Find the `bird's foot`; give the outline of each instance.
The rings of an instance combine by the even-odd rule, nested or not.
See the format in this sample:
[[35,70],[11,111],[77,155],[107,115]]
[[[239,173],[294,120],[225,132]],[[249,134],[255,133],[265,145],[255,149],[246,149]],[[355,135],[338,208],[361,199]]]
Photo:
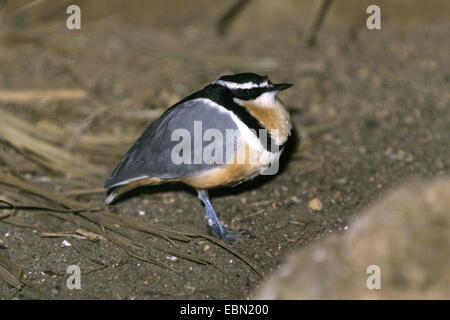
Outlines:
[[243,241],[253,237],[248,231],[244,230],[236,230],[224,228],[216,228],[212,225],[209,229],[211,234],[222,239],[226,244],[230,245],[230,241]]

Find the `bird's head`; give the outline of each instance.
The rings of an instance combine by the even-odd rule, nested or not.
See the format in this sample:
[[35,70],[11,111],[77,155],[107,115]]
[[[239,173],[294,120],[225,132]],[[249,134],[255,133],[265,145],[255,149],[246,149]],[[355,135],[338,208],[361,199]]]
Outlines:
[[292,86],[292,84],[283,83],[279,84],[274,84],[269,80],[267,76],[262,76],[252,73],[238,73],[240,74],[228,75],[224,75],[212,83],[214,84],[223,86],[230,90],[235,99],[246,101],[252,101],[261,100],[270,102],[275,99],[276,94],[280,91],[286,90]]

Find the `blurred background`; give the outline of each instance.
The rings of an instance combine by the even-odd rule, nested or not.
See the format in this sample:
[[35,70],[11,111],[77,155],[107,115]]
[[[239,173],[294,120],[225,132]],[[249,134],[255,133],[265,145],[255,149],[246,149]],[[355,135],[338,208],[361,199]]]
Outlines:
[[[289,0],[210,1],[204,0],[94,1],[0,0],[0,241],[4,283],[0,282],[0,297],[37,298],[247,298],[262,280],[249,264],[264,276],[276,269],[287,253],[333,233],[344,232],[358,212],[393,186],[410,177],[429,178],[448,175],[450,136],[450,3],[446,1],[397,0],[393,1],[341,0],[337,1]],[[219,191],[213,201],[220,216],[231,227],[249,230],[257,236],[247,244],[236,244],[236,252],[249,258],[246,262],[202,238],[176,238],[175,233],[152,235],[160,248],[133,247],[139,230],[133,230],[115,242],[100,230],[75,218],[69,221],[48,214],[48,210],[98,207],[132,221],[157,223],[204,234],[203,208],[187,189],[180,187],[135,192],[112,209],[103,209],[103,181],[141,132],[168,107],[222,75],[241,72],[268,74],[273,81],[295,83],[294,87],[281,95],[291,114],[296,131],[285,157],[280,175],[229,191]],[[86,290],[65,290],[65,266],[77,262],[86,271]],[[381,30],[368,30],[366,9],[371,3],[381,7]],[[66,29],[67,6],[77,4],[81,10],[81,30]],[[165,250],[194,253],[218,267],[183,259],[167,260]],[[152,263],[138,264],[150,256],[189,278],[180,282],[178,276]],[[76,229],[80,226],[111,241],[78,234],[78,238],[61,232]],[[69,251],[60,242],[68,238],[78,249]],[[125,247],[143,251],[138,257],[120,249]],[[320,19],[320,5],[324,9],[320,28],[313,27]],[[181,242],[177,245],[165,242],[164,237]],[[110,222],[104,220],[94,222],[102,227]],[[27,283],[42,288],[37,293]]]

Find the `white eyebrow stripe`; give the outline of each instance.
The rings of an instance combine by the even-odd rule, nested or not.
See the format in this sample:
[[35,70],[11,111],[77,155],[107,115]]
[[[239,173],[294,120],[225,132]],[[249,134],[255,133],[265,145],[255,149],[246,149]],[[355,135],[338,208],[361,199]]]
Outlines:
[[250,89],[254,88],[269,87],[268,82],[267,80],[259,84],[253,82],[239,83],[232,82],[221,80],[217,80],[213,82],[213,84],[217,84],[223,86],[224,86],[230,89]]

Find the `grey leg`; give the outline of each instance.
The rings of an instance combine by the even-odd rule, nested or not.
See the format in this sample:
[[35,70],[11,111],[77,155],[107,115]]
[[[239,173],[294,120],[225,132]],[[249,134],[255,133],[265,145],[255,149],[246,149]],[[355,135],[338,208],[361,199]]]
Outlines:
[[207,190],[198,190],[198,196],[200,200],[204,203],[206,211],[206,217],[208,225],[212,234],[219,236],[227,243],[229,239],[238,240],[243,240],[242,235],[249,232],[239,230],[237,231],[233,230],[225,229],[220,222],[209,199],[209,195]]

